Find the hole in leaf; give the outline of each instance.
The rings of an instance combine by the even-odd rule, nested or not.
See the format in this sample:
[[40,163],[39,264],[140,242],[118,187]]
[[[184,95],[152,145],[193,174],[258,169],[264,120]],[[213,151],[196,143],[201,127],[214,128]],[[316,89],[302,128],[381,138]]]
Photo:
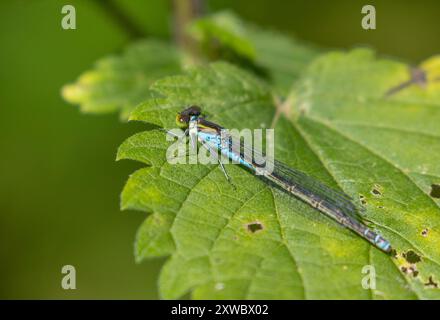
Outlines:
[[362,205],[366,205],[367,203],[365,196],[361,194],[359,194],[359,198]]
[[417,277],[419,273],[419,272],[416,268],[415,266],[406,267],[402,266],[401,269],[402,272],[408,275],[412,275],[413,277]]
[[422,230],[421,234],[423,237],[427,237],[429,230],[430,229],[426,228]]
[[247,228],[249,232],[253,233],[257,232],[261,230],[263,230],[263,225],[259,222],[255,222],[247,224]]
[[423,284],[427,287],[434,288],[438,288],[438,286],[437,282],[434,281],[432,276],[430,276],[427,283]]
[[421,257],[418,254],[411,250],[410,250],[407,252],[402,254],[402,255],[406,260],[409,263],[413,264],[417,263],[421,261]]
[[377,197],[381,197],[383,192],[383,188],[382,186],[378,184],[374,184],[370,192],[373,196]]
[[440,185],[438,184],[433,184],[432,183],[431,188],[430,196],[434,198],[439,198],[440,200]]
[[413,277],[416,277],[419,273],[416,269],[416,268],[412,266],[408,268],[408,272],[410,275],[411,273]]

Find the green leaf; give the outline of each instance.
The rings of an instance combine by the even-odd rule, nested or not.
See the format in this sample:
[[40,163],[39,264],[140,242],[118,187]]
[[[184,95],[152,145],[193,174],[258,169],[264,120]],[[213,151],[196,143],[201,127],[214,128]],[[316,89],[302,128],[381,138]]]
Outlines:
[[309,63],[317,56],[318,50],[309,45],[305,45],[291,37],[286,36],[278,32],[265,30],[243,21],[231,12],[225,11],[200,19],[194,23],[190,29],[191,33],[200,44],[205,54],[213,60],[223,59],[247,68],[270,81],[282,94],[290,90],[294,82]]
[[[75,83],[66,85],[62,89],[62,97],[71,104],[79,105],[82,112],[99,114],[119,112],[122,120],[127,120],[130,113],[137,105],[153,97],[153,93],[149,88],[153,82],[166,76],[180,73],[187,59],[175,46],[169,43],[152,39],[148,39],[128,46],[122,54],[109,56],[97,61],[95,67],[91,70],[84,72]],[[228,12],[224,12],[197,21],[191,28],[192,33],[200,46],[206,49],[200,60],[206,59],[205,55],[212,60],[228,60],[241,66],[249,68],[270,82],[282,93],[286,93],[291,87],[303,69],[316,56],[317,51],[277,32],[265,31],[241,21],[234,15]],[[212,44],[216,40],[220,41],[213,49]]]
[[[148,122],[167,128],[174,128],[175,114],[189,104],[199,104],[209,118],[227,128],[252,128],[269,127],[278,110],[281,114],[275,128],[276,158],[336,188],[340,188],[367,207],[363,218],[392,242],[396,255],[389,256],[302,202],[275,188],[270,187],[240,167],[232,164],[226,167],[236,190],[226,180],[217,165],[171,165],[166,160],[167,149],[171,143],[161,130],[146,131],[128,139],[119,149],[118,157],[141,161],[149,166],[131,175],[122,194],[122,207],[165,215],[171,219],[158,232],[164,236],[170,234],[173,242],[162,253],[173,251],[160,276],[160,291],[163,298],[174,299],[191,291],[193,298],[302,299],[412,299],[439,298],[440,264],[439,201],[430,196],[431,184],[440,184],[440,127],[440,84],[437,80],[440,58],[434,58],[421,65],[427,80],[410,85],[390,94],[390,90],[409,79],[410,73],[406,65],[390,60],[376,59],[370,50],[356,50],[346,53],[329,53],[317,59],[306,71],[296,87],[282,105],[276,104],[273,89],[248,72],[223,63],[193,69],[180,76],[169,77],[155,83],[152,89],[163,97],[151,100],[137,107],[131,115],[131,119]],[[376,287],[367,290],[362,287],[366,266],[374,266],[376,275]],[[152,225],[144,228],[148,238],[158,239]],[[155,257],[156,253],[145,250],[141,258]]]
[[180,72],[181,68],[181,56],[173,46],[167,43],[156,40],[144,40],[129,46],[122,55],[106,57],[98,61],[93,69],[83,73],[75,83],[63,86],[62,97],[70,103],[80,105],[81,111],[87,113],[106,113],[119,111],[122,119],[126,120],[129,114],[136,105],[152,97],[149,88],[152,82],[162,77]]
[[175,249],[171,233],[169,232],[173,219],[173,214],[153,213],[146,219],[138,230],[135,245],[135,252],[136,262],[141,262],[146,258],[166,256],[170,255]]

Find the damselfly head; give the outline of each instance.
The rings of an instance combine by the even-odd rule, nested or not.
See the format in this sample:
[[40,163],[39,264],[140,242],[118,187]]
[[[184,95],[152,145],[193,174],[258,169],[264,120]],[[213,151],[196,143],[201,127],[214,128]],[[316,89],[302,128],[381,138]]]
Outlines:
[[192,106],[177,114],[176,118],[176,122],[179,127],[184,128],[188,127],[189,122],[193,116],[197,117],[201,115],[201,111],[200,107],[196,106]]

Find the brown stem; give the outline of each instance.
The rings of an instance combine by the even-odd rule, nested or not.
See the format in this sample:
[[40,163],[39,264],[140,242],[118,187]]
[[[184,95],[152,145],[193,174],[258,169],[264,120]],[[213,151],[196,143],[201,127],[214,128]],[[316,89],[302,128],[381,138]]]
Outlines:
[[195,19],[202,15],[204,6],[203,4],[203,0],[173,0],[174,22],[174,37],[177,45],[185,51],[189,53],[193,56],[197,55],[196,49],[193,40],[188,35],[186,31],[187,26]]

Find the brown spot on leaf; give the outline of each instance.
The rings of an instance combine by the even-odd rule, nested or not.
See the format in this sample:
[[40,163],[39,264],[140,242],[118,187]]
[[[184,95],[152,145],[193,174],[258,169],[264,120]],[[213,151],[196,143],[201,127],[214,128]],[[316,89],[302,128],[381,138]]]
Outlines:
[[434,198],[439,198],[440,200],[440,185],[438,184],[433,184],[432,183],[431,188],[430,196]]
[[419,255],[412,250],[410,250],[405,253],[402,253],[402,255],[406,260],[408,263],[413,264],[417,263],[421,261],[421,259],[420,255]]
[[383,188],[382,186],[378,184],[374,184],[373,187],[370,192],[373,196],[377,197],[381,197],[383,192],[382,193]]
[[366,199],[364,195],[360,194],[359,197],[360,201],[362,205],[366,205],[367,203]]
[[425,71],[419,68],[413,68],[409,71],[411,71],[411,79],[412,83],[417,84],[422,87],[426,86],[427,82],[427,78],[426,73]]
[[425,88],[427,84],[427,79],[426,72],[423,70],[419,68],[411,68],[409,69],[410,75],[410,79],[406,81],[402,82],[391,88],[386,92],[385,96],[388,97],[415,84],[422,88]]
[[422,230],[421,234],[423,237],[427,237],[429,230],[430,229],[426,228]]
[[427,287],[432,288],[438,288],[438,283],[434,281],[433,276],[430,276],[427,283],[423,284]]
[[263,225],[259,222],[253,222],[248,224],[247,225],[247,230],[252,233],[254,233],[260,231],[264,229]]
[[408,275],[412,275],[413,277],[417,277],[419,273],[419,271],[417,270],[415,265],[410,265],[412,266],[403,266],[400,268],[402,272]]
[[420,273],[416,270],[415,266],[412,266],[408,268],[408,272],[410,275],[411,273],[413,277],[415,277]]

